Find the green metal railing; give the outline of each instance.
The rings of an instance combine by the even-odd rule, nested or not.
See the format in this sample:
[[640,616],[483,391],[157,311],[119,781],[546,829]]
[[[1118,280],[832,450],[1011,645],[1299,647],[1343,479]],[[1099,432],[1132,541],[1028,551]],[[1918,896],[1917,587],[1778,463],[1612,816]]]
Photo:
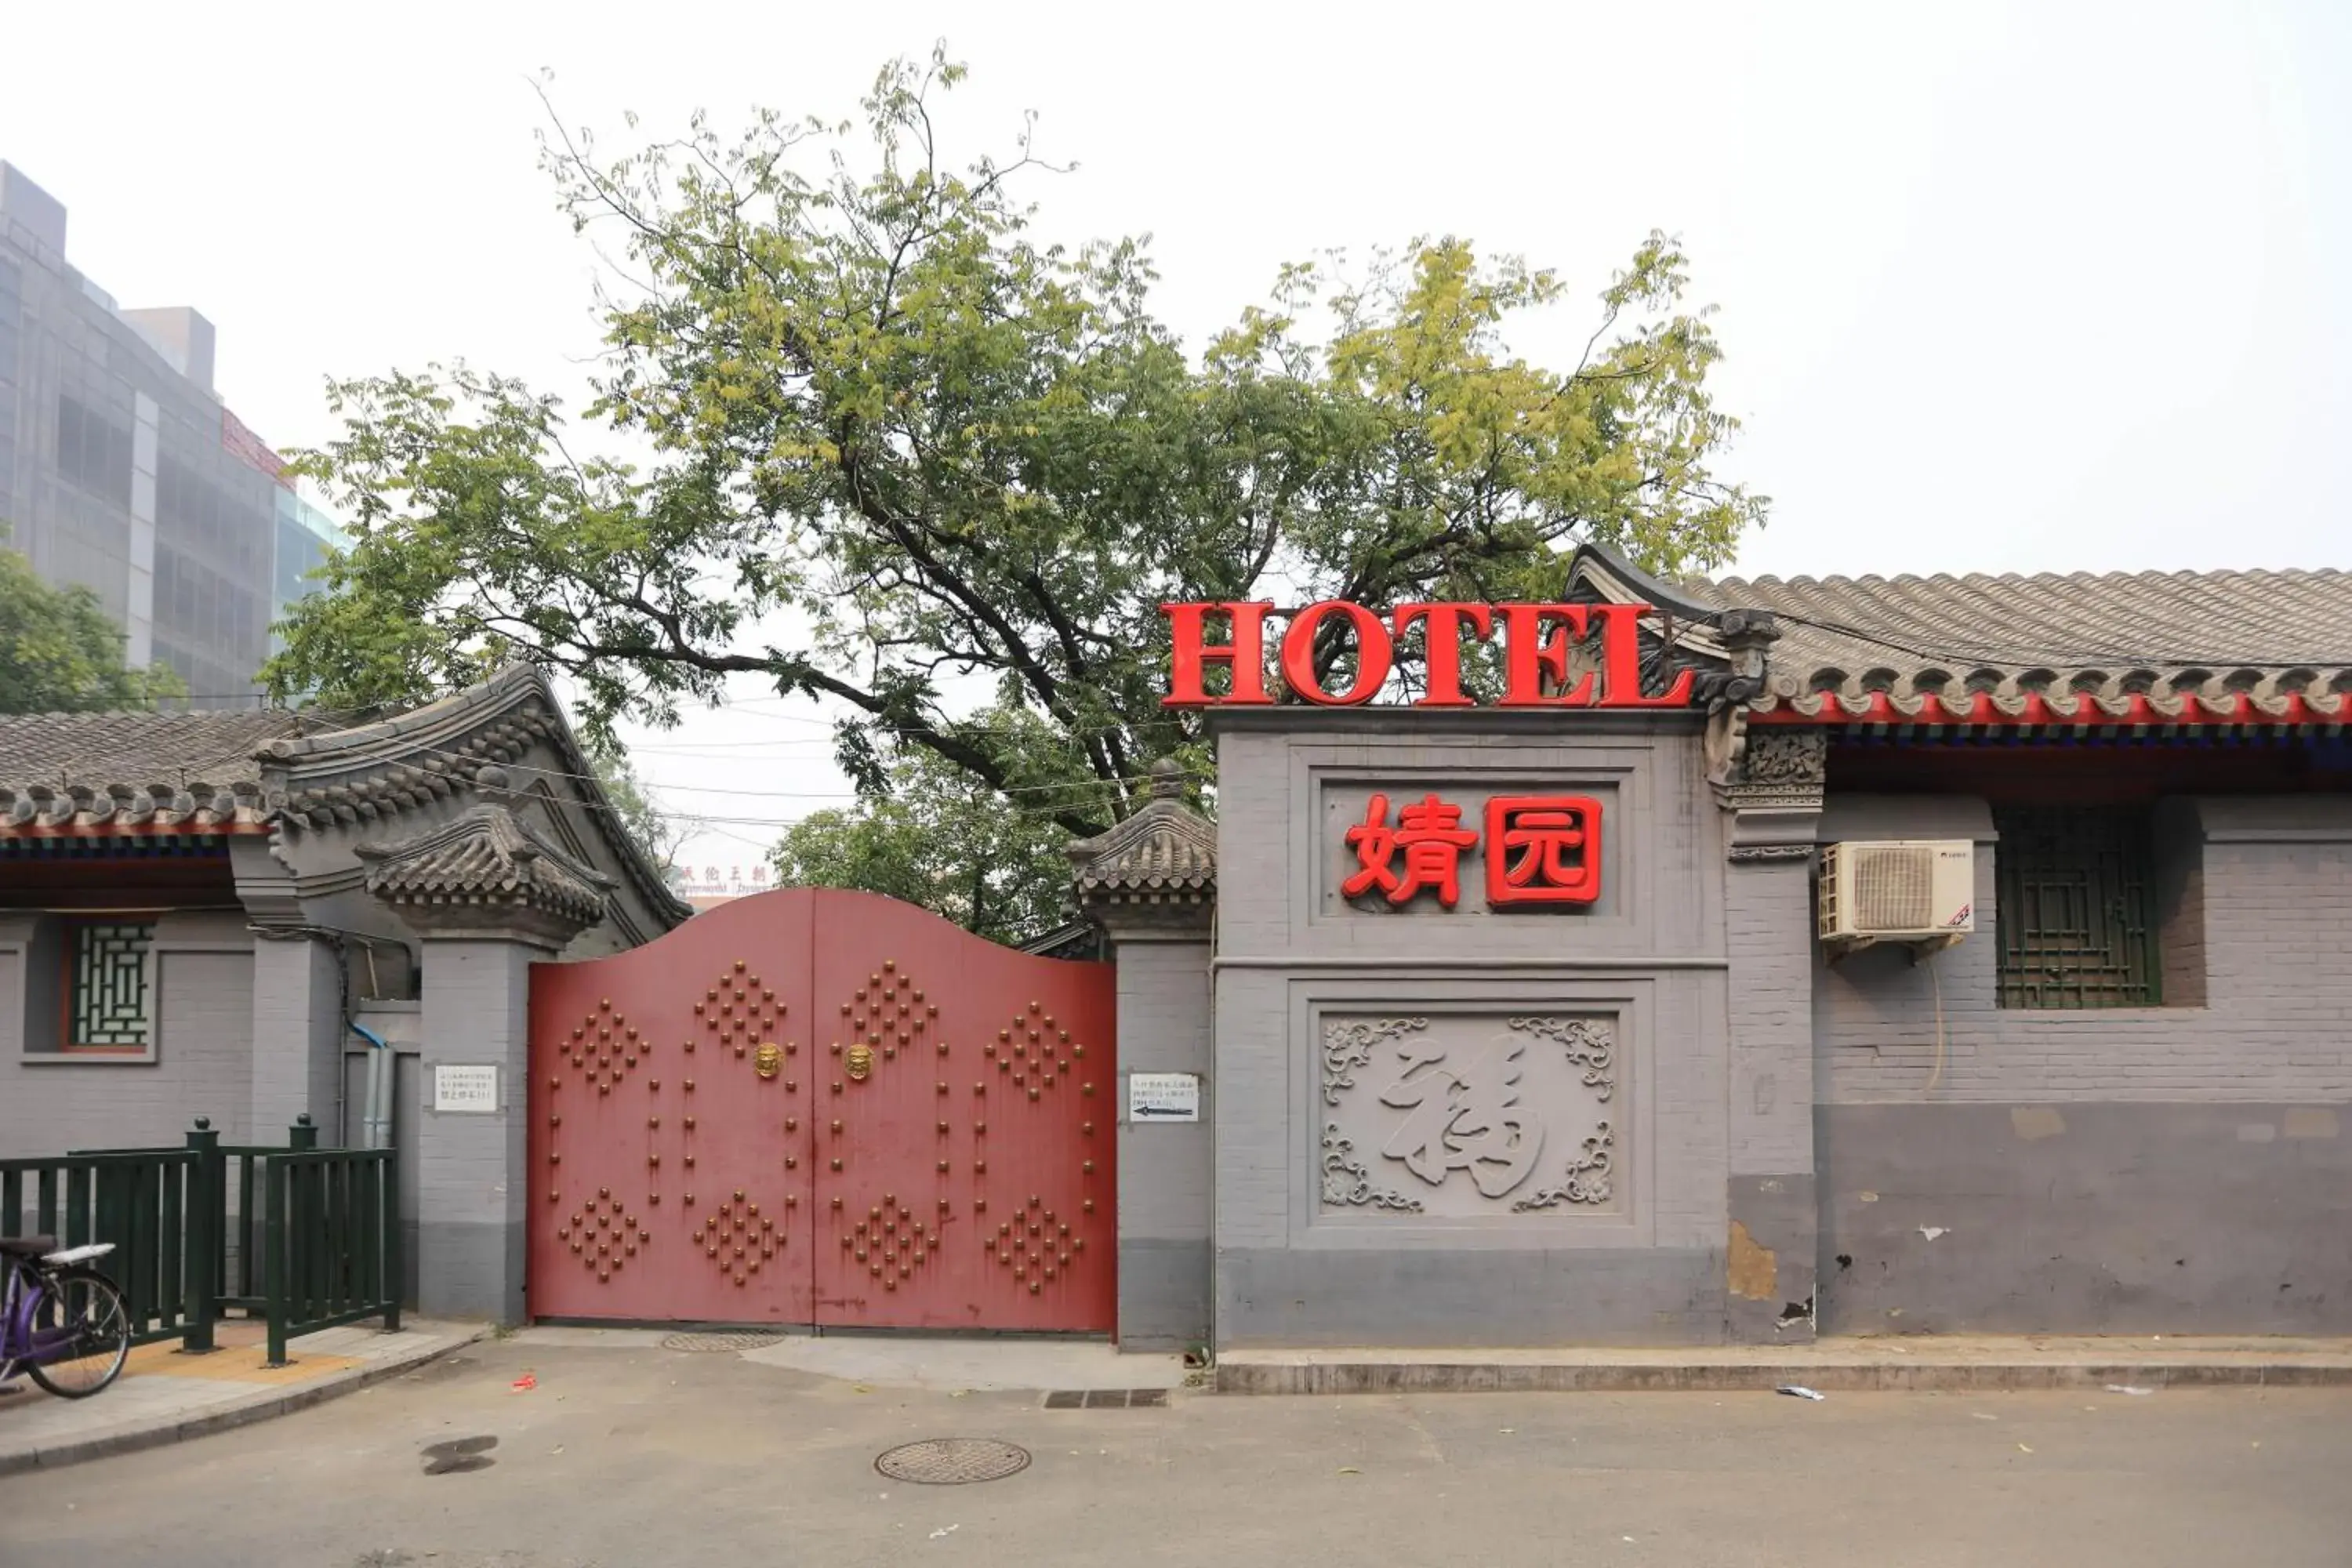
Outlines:
[[134,1345],[195,1335],[209,1349],[210,1322],[201,1293],[188,1290],[191,1261],[206,1256],[204,1184],[208,1170],[196,1151],[160,1149],[0,1160],[0,1238],[27,1234],[55,1236],[63,1247],[110,1241],[116,1249],[98,1264],[122,1290]]
[[264,1157],[264,1212],[268,1365],[285,1365],[289,1338],[381,1315],[387,1331],[398,1331],[402,1268],[395,1154],[394,1150],[290,1150]]
[[286,1365],[289,1339],[380,1315],[388,1332],[398,1330],[403,1268],[396,1152],[389,1150],[322,1150],[309,1115],[290,1128],[286,1147],[226,1146],[202,1117],[182,1148],[74,1152],[59,1156],[0,1160],[0,1237],[29,1234],[55,1235],[63,1247],[110,1241],[116,1247],[100,1265],[123,1290],[137,1344],[179,1338],[185,1352],[214,1350],[215,1321],[230,1310],[266,1320],[269,1364]]

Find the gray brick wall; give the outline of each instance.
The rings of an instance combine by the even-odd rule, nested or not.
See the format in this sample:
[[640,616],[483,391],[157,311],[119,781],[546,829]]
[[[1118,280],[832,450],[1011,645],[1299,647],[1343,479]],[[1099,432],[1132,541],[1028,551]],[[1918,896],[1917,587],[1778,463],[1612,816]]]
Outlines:
[[247,1046],[253,1026],[251,944],[239,919],[204,915],[173,915],[159,921],[154,948],[155,1053],[152,1061],[26,1058],[27,953],[19,945],[29,936],[31,921],[20,918],[0,924],[0,1155],[32,1155],[76,1149],[177,1144],[198,1115],[209,1116],[226,1142],[245,1142],[248,1132],[249,1063]]
[[[1706,794],[1695,721],[1488,714],[1416,716],[1414,722],[1287,712],[1220,727],[1220,879],[1214,1000],[1216,1329],[1219,1343],[1527,1343],[1572,1337],[1715,1341],[1725,1333],[1722,1263],[1727,1231],[1728,994],[1720,815]],[[1453,1224],[1402,1215],[1326,1214],[1321,1200],[1320,1019],[1331,1013],[1527,1012],[1558,1007],[1615,1018],[1621,1089],[1610,1107],[1626,1206],[1610,1217],[1496,1215]],[[1477,826],[1488,795],[1570,788],[1605,797],[1605,898],[1591,914],[1502,914],[1486,910],[1480,856],[1465,856],[1458,908],[1356,910],[1334,894],[1350,864],[1341,836],[1373,788],[1398,801],[1431,789],[1465,807],[1465,825]]]
[[[1997,1005],[1996,845],[1979,844],[1975,934],[1925,965],[1897,950],[1868,950],[1831,965],[1815,959],[1814,1013],[1821,1099],[1826,1103],[2196,1100],[2337,1101],[2352,1099],[2352,973],[2343,963],[2345,931],[2352,930],[2352,800],[2330,796],[2200,799],[2193,815],[2203,826],[2195,880],[2202,913],[2205,1005],[2072,1012],[2003,1010]],[[1979,801],[1923,800],[1908,833],[1902,816],[1871,816],[1872,837],[1943,837],[1928,829],[1990,820]],[[1834,798],[1822,818],[1822,837],[1863,837]],[[1937,988],[1944,1022],[1941,1072],[1937,1078]]]
[[1733,1004],[1729,1100],[1730,1168],[1734,1174],[1780,1175],[1812,1170],[1812,1023],[1813,944],[1811,935],[1811,869],[1803,861],[1780,860],[1732,866],[1727,873],[1726,936]]
[[[417,1168],[419,1305],[428,1314],[519,1322],[524,1314],[529,975],[531,959],[544,955],[519,942],[433,940],[425,949],[428,980],[423,1003],[419,1072],[426,1099],[412,1146]],[[430,1108],[431,1068],[437,1063],[499,1066],[501,1109],[496,1113],[439,1113]]]

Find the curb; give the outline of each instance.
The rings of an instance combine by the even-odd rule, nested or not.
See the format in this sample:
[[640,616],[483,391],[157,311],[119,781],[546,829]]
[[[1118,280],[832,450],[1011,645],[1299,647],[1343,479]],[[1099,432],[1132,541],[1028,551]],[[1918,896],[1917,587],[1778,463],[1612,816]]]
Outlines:
[[2102,1391],[2112,1383],[2148,1388],[2352,1386],[2352,1363],[2250,1362],[2239,1363],[1872,1363],[1828,1365],[1744,1363],[1650,1365],[1592,1363],[1219,1363],[1213,1386],[1215,1393],[1255,1395],[1521,1392],[1769,1392],[1791,1382],[1822,1392],[1969,1392]]
[[105,1433],[18,1453],[0,1454],[0,1478],[176,1444],[288,1415],[365,1388],[412,1371],[486,1337],[489,1331],[482,1327],[421,1352],[387,1358],[371,1364],[341,1371],[316,1384],[281,1394],[271,1393],[183,1420],[143,1428]]

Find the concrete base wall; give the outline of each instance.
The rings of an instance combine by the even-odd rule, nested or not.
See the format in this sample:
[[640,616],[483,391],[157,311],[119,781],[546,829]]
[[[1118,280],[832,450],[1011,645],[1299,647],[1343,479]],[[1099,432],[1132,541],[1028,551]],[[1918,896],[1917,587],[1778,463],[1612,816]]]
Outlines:
[[1308,1252],[1279,1248],[1221,1248],[1218,1257],[1218,1316],[1221,1347],[1490,1346],[1715,1344],[1726,1338],[1724,1254],[1715,1250],[1611,1249],[1445,1250],[1419,1247]]
[[2352,1108],[2345,1105],[2079,1103],[1824,1106],[1817,1114],[1822,1190],[1820,1261],[1822,1332],[2352,1333]]

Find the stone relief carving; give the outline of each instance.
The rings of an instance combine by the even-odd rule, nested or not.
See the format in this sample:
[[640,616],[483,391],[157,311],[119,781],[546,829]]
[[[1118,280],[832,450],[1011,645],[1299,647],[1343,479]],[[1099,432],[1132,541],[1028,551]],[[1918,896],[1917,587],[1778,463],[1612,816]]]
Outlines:
[[[1451,1016],[1328,1019],[1323,1030],[1322,1091],[1328,1107],[1321,1140],[1321,1195],[1326,1205],[1459,1217],[1611,1205],[1617,1195],[1610,1179],[1615,1134],[1610,1121],[1593,1115],[1617,1094],[1612,1021],[1592,1016]],[[1546,1162],[1547,1148],[1567,1152]]]
[[1583,1142],[1580,1155],[1569,1164],[1565,1179],[1559,1186],[1543,1189],[1512,1205],[1514,1213],[1534,1212],[1563,1205],[1595,1205],[1607,1203],[1613,1194],[1610,1176],[1612,1166],[1613,1129],[1603,1120]]
[[1323,1138],[1322,1196],[1327,1203],[1339,1205],[1367,1206],[1400,1212],[1420,1213],[1424,1209],[1421,1201],[1390,1190],[1374,1187],[1366,1165],[1353,1156],[1354,1142],[1343,1136],[1338,1123],[1326,1123]]
[[1425,1029],[1428,1020],[1423,1016],[1331,1023],[1325,1030],[1322,1096],[1328,1105],[1339,1105],[1341,1090],[1355,1087],[1353,1071],[1370,1063],[1375,1047],[1409,1031]]
[[1778,726],[1756,726],[1748,730],[1741,770],[1745,782],[1752,785],[1807,785],[1818,791],[1825,780],[1826,736],[1817,729]]
[[1582,1083],[1598,1089],[1597,1099],[1606,1103],[1613,1094],[1613,1047],[1607,1021],[1589,1017],[1525,1016],[1507,1019],[1510,1029],[1529,1032],[1555,1041],[1563,1047],[1568,1061],[1584,1069]]

